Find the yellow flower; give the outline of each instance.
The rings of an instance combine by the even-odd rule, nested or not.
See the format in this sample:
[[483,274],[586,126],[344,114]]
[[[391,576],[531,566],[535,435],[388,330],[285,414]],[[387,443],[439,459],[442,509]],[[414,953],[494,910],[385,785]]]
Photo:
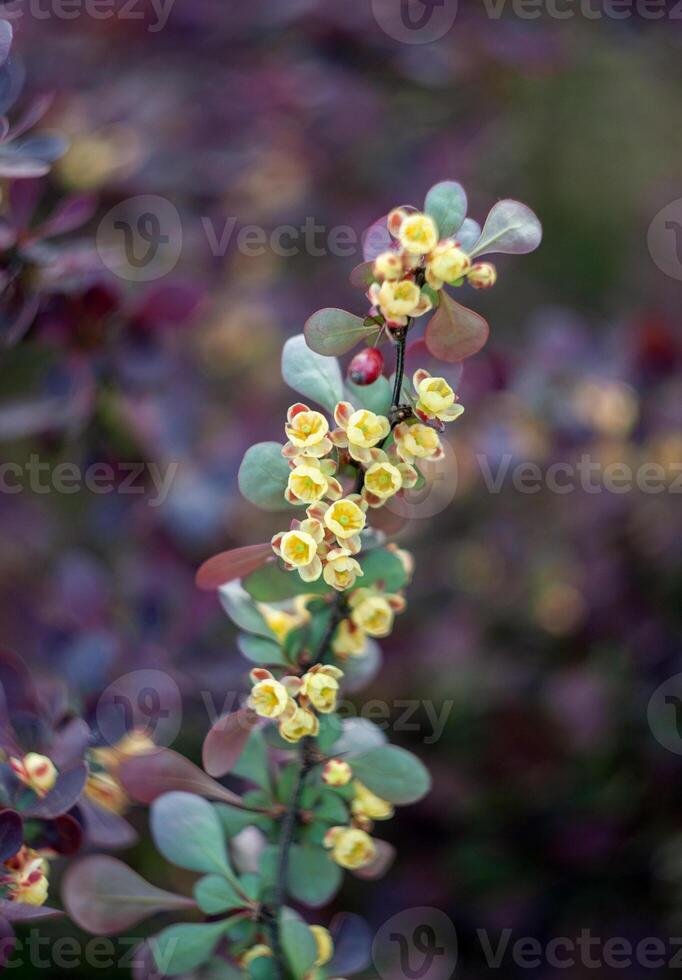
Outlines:
[[264,603],[259,603],[258,608],[266,623],[281,645],[290,631],[304,624],[311,618],[305,604],[305,596],[297,596],[294,602],[294,612],[279,609]]
[[314,458],[299,457],[295,460],[296,465],[289,475],[287,489],[285,493],[286,499],[291,503],[301,502],[309,504],[321,499],[327,492],[329,485],[328,479],[321,467],[318,460]]
[[344,786],[348,784],[352,777],[352,770],[350,765],[343,760],[337,759],[330,759],[325,765],[322,771],[322,779],[328,785],[336,787]]
[[323,571],[323,577],[325,582],[337,591],[345,591],[353,587],[358,576],[362,576],[363,572],[360,565],[356,559],[350,557],[350,553],[347,549],[339,548],[329,552]]
[[332,650],[338,656],[360,656],[364,653],[367,641],[365,632],[349,619],[343,619],[340,624],[332,643]]
[[377,278],[385,280],[399,280],[403,273],[403,264],[402,259],[399,253],[392,251],[386,251],[376,257],[373,268],[374,274]]
[[438,232],[435,222],[427,215],[420,213],[416,213],[406,216],[399,227],[398,237],[401,245],[409,254],[420,255],[430,253],[438,243]]
[[123,788],[116,778],[106,772],[91,772],[88,777],[84,792],[86,797],[98,806],[108,812],[120,815],[128,808],[130,802]]
[[387,437],[390,432],[390,423],[386,417],[365,409],[355,411],[349,402],[339,402],[336,407],[334,415],[338,428],[332,434],[332,439],[335,445],[342,447],[347,447],[352,458],[356,461],[366,463],[371,461],[371,454],[369,450]]
[[497,271],[493,264],[485,262],[480,262],[473,265],[467,276],[467,280],[471,286],[478,289],[489,288],[493,286],[497,279]]
[[98,764],[108,769],[115,769],[124,759],[152,752],[156,747],[152,739],[141,729],[134,729],[113,745],[106,747],[99,747],[91,750],[91,756]]
[[398,468],[387,461],[378,461],[369,466],[365,473],[364,480],[364,487],[372,494],[382,500],[388,499],[400,490],[402,486],[402,476]]
[[343,498],[330,506],[325,513],[324,520],[327,527],[340,541],[350,539],[359,534],[364,529],[366,522],[366,515],[363,509],[351,498]]
[[332,446],[328,437],[329,425],[326,418],[319,412],[311,410],[301,402],[289,407],[285,429],[288,441],[282,451],[284,456],[294,456],[301,455],[317,457],[325,456],[331,450]]
[[372,305],[378,307],[385,319],[396,325],[406,325],[408,317],[418,317],[432,308],[432,303],[427,294],[422,292],[415,282],[409,278],[396,282],[386,280],[380,285],[374,282],[368,291],[368,295]]
[[338,681],[343,675],[343,671],[336,667],[329,665],[321,665],[317,664],[302,677],[301,694],[309,700],[319,713],[330,713],[335,710],[339,687]]
[[56,782],[58,775],[58,771],[51,760],[46,756],[35,753],[29,753],[21,759],[10,758],[10,765],[16,777],[26,786],[33,790],[38,796],[43,797],[52,789]]
[[254,685],[247,703],[260,717],[276,718],[283,714],[289,704],[290,698],[289,693],[284,685],[275,679],[271,673],[263,668],[256,668],[249,674]]
[[332,938],[328,930],[320,925],[312,925],[310,928],[315,938],[318,951],[318,955],[314,963],[315,968],[323,966],[331,960],[334,952],[334,946]]
[[319,731],[319,722],[316,716],[310,711],[297,705],[292,699],[279,725],[279,734],[288,742],[295,743],[308,736],[316,736]]
[[318,580],[322,572],[322,564],[318,554],[318,546],[322,543],[324,536],[324,529],[319,521],[315,519],[308,519],[302,522],[295,522],[291,531],[278,533],[272,538],[271,542],[274,553],[281,557],[290,569],[297,569],[300,576],[306,582]]
[[389,802],[382,799],[373,793],[359,781],[355,780],[353,787],[355,795],[351,805],[352,812],[355,816],[364,817],[374,820],[381,820],[390,819],[394,813],[394,808]]
[[460,416],[464,410],[463,406],[456,404],[456,395],[448,383],[441,377],[431,377],[425,370],[420,369],[413,375],[413,384],[418,396],[416,411],[429,419],[436,418],[444,422],[453,420]]
[[243,954],[239,962],[241,966],[245,969],[256,959],[262,957],[272,957],[272,950],[266,945],[261,943],[253,946],[253,947]]
[[338,826],[330,829],[325,836],[324,845],[331,850],[333,860],[342,867],[349,869],[357,869],[371,863],[376,855],[376,848],[370,836],[363,830]]
[[359,589],[350,600],[351,610],[351,618],[354,624],[367,634],[373,637],[385,637],[390,633],[393,625],[394,613],[388,601],[384,596],[372,594],[369,590]]
[[14,902],[34,906],[42,906],[46,900],[48,893],[48,865],[46,860],[34,850],[24,845],[13,857],[0,866],[0,877],[5,878],[8,889],[8,899]]
[[416,459],[436,460],[442,458],[443,454],[442,446],[437,432],[433,428],[422,423],[410,425],[401,422],[394,430],[395,444],[399,455],[406,462],[411,464]]
[[447,240],[438,244],[431,253],[426,268],[426,278],[429,285],[436,290],[441,289],[444,283],[454,283],[463,277],[471,267],[471,260],[465,251],[455,242],[451,240]]

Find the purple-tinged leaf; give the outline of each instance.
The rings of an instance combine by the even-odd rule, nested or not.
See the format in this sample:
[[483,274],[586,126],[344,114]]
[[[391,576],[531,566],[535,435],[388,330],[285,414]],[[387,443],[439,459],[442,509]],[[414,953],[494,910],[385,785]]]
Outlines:
[[463,366],[461,362],[446,363],[432,356],[427,347],[423,338],[414,341],[407,346],[405,358],[405,375],[408,383],[419,368],[423,368],[433,376],[443,377],[455,391],[459,388],[463,374]]
[[366,291],[374,280],[373,266],[373,262],[367,261],[355,266],[350,274],[349,280],[352,285],[358,288],[361,288]]
[[179,754],[169,749],[160,749],[154,752],[129,758],[122,762],[118,770],[118,776],[124,788],[132,798],[141,803],[149,804],[165,793],[173,791],[182,791],[195,794],[210,799],[233,804],[241,805],[241,798],[218,783],[197,766]]
[[24,660],[15,652],[7,648],[0,648],[0,684],[4,690],[8,702],[11,706],[13,711],[26,711],[34,713],[39,713],[40,704],[38,693],[29,669]]
[[9,55],[12,43],[13,35],[13,30],[11,24],[6,20],[0,20],[0,65],[5,63]]
[[245,577],[265,563],[273,554],[270,542],[261,544],[251,545],[223,552],[207,560],[198,570],[196,576],[196,586],[203,590],[212,591],[232,580]]
[[48,111],[54,100],[54,93],[44,93],[43,95],[37,96],[20,117],[17,122],[12,125],[10,132],[10,139],[16,139],[34,127],[43,117]]
[[62,888],[62,899],[67,912],[76,924],[88,932],[102,936],[118,933],[161,911],[189,909],[196,906],[193,900],[155,887],[122,862],[112,857],[101,855],[95,855],[83,859],[70,867],[65,875]]
[[60,774],[54,786],[46,796],[22,811],[25,816],[42,819],[53,819],[64,814],[76,804],[82,793],[88,777],[88,765],[83,762],[64,773]]
[[472,218],[466,218],[457,232],[456,236],[456,240],[462,249],[467,252],[473,247],[480,237],[481,233],[481,225]]
[[473,257],[483,254],[493,253],[522,254],[530,252],[538,247],[542,238],[542,227],[535,213],[523,203],[513,200],[502,200],[495,204],[488,215],[480,237],[469,253]]
[[392,248],[394,244],[394,240],[390,234],[387,227],[387,215],[384,215],[371,224],[362,235],[362,251],[364,260],[368,263],[373,261],[378,255]]
[[45,906],[36,906],[0,899],[0,918],[12,923],[17,922],[37,921],[37,920],[60,917],[65,913],[58,910]]
[[454,181],[442,181],[433,186],[427,193],[424,205],[424,212],[435,221],[441,239],[448,238],[454,235],[462,225],[467,212],[467,196],[462,186]]
[[92,733],[89,726],[83,719],[75,718],[67,722],[53,737],[50,748],[50,757],[59,770],[65,770],[82,759],[92,740]]
[[202,761],[205,770],[211,777],[222,777],[232,770],[243,752],[251,732],[258,723],[258,716],[251,708],[242,708],[219,719],[210,730],[203,743]]
[[366,325],[364,319],[343,310],[334,308],[326,308],[316,312],[305,322],[304,333],[308,347],[316,353],[327,356],[339,356],[348,352],[378,329],[376,324]]
[[110,850],[127,848],[132,846],[138,841],[138,836],[135,830],[125,818],[95,805],[90,801],[84,798],[79,801],[78,808],[80,816],[84,826],[84,834],[88,844]]
[[43,824],[39,833],[31,844],[38,850],[48,849],[62,856],[72,856],[80,850],[83,842],[83,829],[77,820],[70,815],[66,814],[53,820],[47,821]]
[[9,716],[5,694],[0,684],[0,748],[8,755],[17,757],[22,755],[21,749],[17,742],[16,735],[12,726]]
[[392,844],[385,841],[373,838],[373,842],[376,848],[376,853],[375,857],[371,863],[353,871],[356,876],[364,880],[372,881],[383,877],[393,863],[396,855],[396,851]]
[[0,863],[12,858],[23,845],[23,821],[20,815],[16,811],[9,809],[0,811]]
[[326,966],[326,971],[329,975],[346,977],[364,971],[370,965],[371,956],[372,933],[367,922],[360,916],[350,913],[339,913],[332,920],[329,928],[334,944],[334,953],[332,959]]
[[59,205],[47,221],[38,228],[35,233],[36,238],[43,239],[67,233],[81,227],[87,223],[96,211],[97,201],[93,195],[81,195],[68,198]]
[[431,355],[442,361],[451,362],[458,362],[477,353],[485,344],[489,335],[489,327],[487,321],[478,314],[456,302],[444,289],[441,293],[441,301],[436,312],[427,324],[424,337],[426,346]]

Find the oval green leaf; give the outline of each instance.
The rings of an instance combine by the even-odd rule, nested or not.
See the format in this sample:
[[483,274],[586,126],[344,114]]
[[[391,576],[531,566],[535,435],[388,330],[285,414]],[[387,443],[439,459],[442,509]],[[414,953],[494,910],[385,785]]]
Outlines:
[[165,929],[152,940],[153,955],[157,967],[164,975],[175,976],[195,969],[207,961],[212,955],[226,928],[226,922],[216,923],[184,923],[173,925]]
[[377,330],[374,324],[367,326],[364,319],[343,310],[334,308],[326,308],[316,312],[307,320],[303,330],[307,345],[312,351],[325,356],[338,356],[347,353],[361,341]]
[[502,200],[495,204],[488,215],[480,237],[469,254],[473,257],[486,253],[522,254],[531,252],[538,247],[542,239],[542,226],[534,212],[523,203],[513,200]]
[[316,402],[331,413],[334,409],[337,403],[343,399],[343,381],[338,361],[332,357],[326,357],[310,349],[303,334],[290,337],[284,345],[282,356],[282,375],[286,383],[299,394]]
[[298,902],[313,908],[318,908],[327,904],[334,896],[342,883],[343,873],[340,867],[332,861],[327,851],[322,847],[311,845],[296,845],[291,848],[287,883],[291,894]]
[[458,231],[465,219],[467,208],[467,196],[462,186],[454,181],[443,181],[433,186],[427,193],[424,205],[424,212],[430,216],[435,221],[439,231],[441,239],[450,237]]
[[291,470],[287,461],[281,454],[282,444],[273,441],[259,443],[250,447],[244,455],[238,474],[238,485],[243,496],[253,504],[266,511],[272,512],[291,509],[291,505],[287,502],[284,496]]
[[351,765],[355,776],[373,792],[383,799],[396,804],[407,804],[415,802],[428,793],[431,784],[430,775],[419,759],[411,753],[397,746],[383,745],[369,750],[353,757]]
[[152,806],[150,816],[150,828],[156,847],[169,862],[188,870],[207,873],[218,872],[230,878],[233,874],[229,861],[221,822],[212,805],[201,797],[186,792],[172,792],[159,797]]
[[217,915],[231,910],[245,907],[245,899],[238,892],[231,882],[221,875],[215,874],[210,874],[199,880],[194,887],[194,895],[199,908],[208,915]]
[[288,908],[284,908],[281,913],[280,924],[281,939],[285,955],[293,976],[297,980],[303,980],[306,975],[312,968],[318,955],[316,940],[311,930],[297,913]]

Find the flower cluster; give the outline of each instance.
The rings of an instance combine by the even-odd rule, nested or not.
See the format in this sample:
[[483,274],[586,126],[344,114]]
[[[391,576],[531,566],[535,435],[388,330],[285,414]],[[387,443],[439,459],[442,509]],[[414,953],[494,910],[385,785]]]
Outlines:
[[369,288],[368,297],[375,312],[379,312],[390,328],[405,327],[409,321],[429,311],[434,305],[434,296],[422,287],[426,286],[437,293],[445,285],[460,286],[465,280],[476,289],[492,287],[498,275],[493,264],[486,262],[473,263],[469,255],[455,238],[441,238],[434,218],[413,208],[401,207],[392,210],[387,219],[388,230],[395,241],[393,248],[378,255],[373,263],[374,281]]
[[[375,821],[389,820],[394,814],[394,806],[374,793],[355,778],[352,782],[353,795],[350,808],[350,824],[331,827],[327,832],[323,842],[325,847],[329,850],[334,861],[342,867],[352,870],[368,866],[374,862],[377,856],[377,847],[371,836]],[[327,785],[334,787],[346,786],[352,779],[352,766],[340,759],[330,759],[324,767],[322,778]]]
[[336,707],[340,679],[344,672],[335,666],[316,664],[301,677],[287,675],[279,682],[268,669],[256,668],[251,671],[250,676],[253,685],[247,705],[261,717],[278,720],[280,737],[293,744],[308,736],[316,736],[319,732],[319,719],[315,713],[330,714]]

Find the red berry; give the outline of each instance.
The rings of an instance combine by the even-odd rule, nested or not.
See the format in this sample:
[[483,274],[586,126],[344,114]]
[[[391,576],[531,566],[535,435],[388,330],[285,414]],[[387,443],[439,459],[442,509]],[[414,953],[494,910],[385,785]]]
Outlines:
[[382,372],[384,365],[384,358],[379,348],[369,347],[364,349],[354,356],[348,367],[348,376],[351,381],[358,385],[366,385],[375,382]]

